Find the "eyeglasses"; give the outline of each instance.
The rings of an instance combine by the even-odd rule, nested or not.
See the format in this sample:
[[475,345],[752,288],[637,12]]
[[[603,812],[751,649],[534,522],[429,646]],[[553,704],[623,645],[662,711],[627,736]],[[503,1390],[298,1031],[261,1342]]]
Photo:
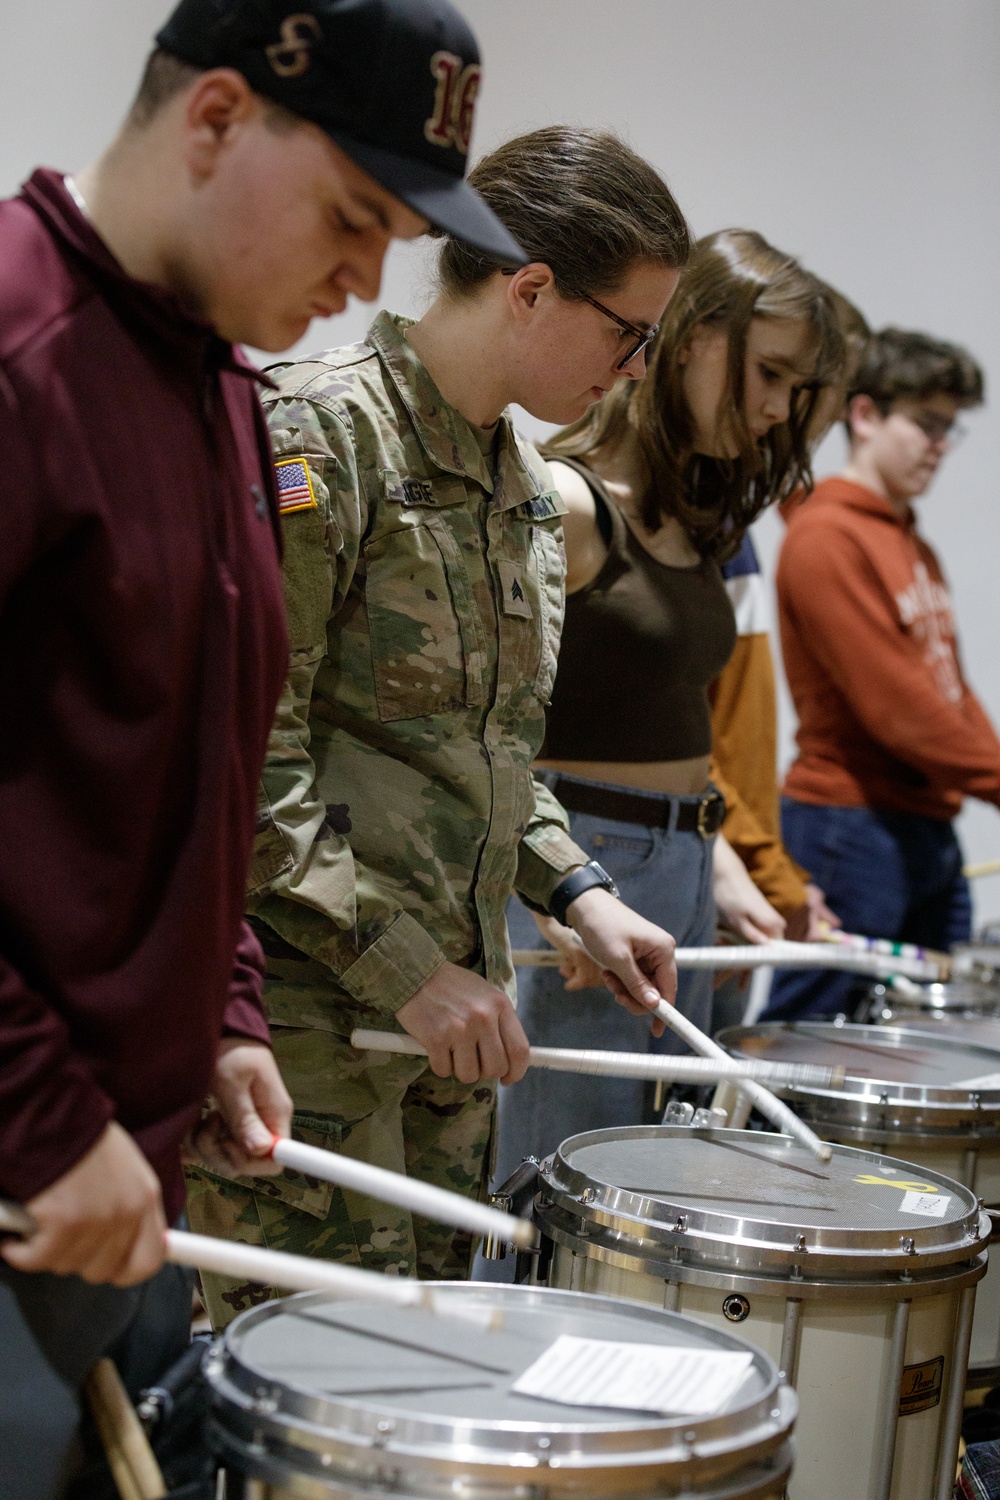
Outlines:
[[574,290],[573,295],[581,298],[597,309],[619,326],[623,330],[635,336],[635,342],[629,346],[625,354],[615,367],[617,371],[621,371],[652,342],[659,330],[658,324],[646,329],[625,320],[587,293]]
[[936,444],[947,440],[954,447],[966,434],[967,429],[954,419],[950,419],[928,411],[919,412],[899,412],[909,421],[919,428],[930,441]]
[[[624,331],[634,336],[634,343],[630,344],[624,355],[615,366],[616,371],[621,371],[653,341],[659,331],[659,323],[647,328],[643,328],[622,318],[595,298],[584,292],[574,288],[566,288],[570,295],[587,302],[610,319]],[[502,275],[515,275],[514,268],[503,268]]]

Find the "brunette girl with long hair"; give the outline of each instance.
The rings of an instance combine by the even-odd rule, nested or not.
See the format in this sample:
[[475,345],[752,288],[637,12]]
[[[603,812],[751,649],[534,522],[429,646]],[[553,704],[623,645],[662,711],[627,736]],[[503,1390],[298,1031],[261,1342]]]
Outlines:
[[[571,814],[573,838],[613,876],[627,903],[667,928],[680,944],[712,944],[718,915],[746,941],[782,935],[784,922],[755,889],[736,855],[717,834],[726,806],[708,780],[711,725],[707,688],[728,660],[735,638],[734,616],[719,569],[763,509],[811,482],[808,439],[821,391],[838,378],[844,347],[828,291],[798,263],[752,231],[733,229],[700,240],[664,315],[641,382],[619,382],[596,406],[550,441],[544,451],[566,506],[567,607],[557,678],[537,770]],[[538,924],[563,955],[571,996],[553,969],[521,970],[518,1012],[532,1043],[674,1051],[673,1037],[653,1038],[648,1023],[615,1007],[573,936],[545,917]],[[532,1075],[505,1093],[501,1106],[500,1171],[527,1154],[543,1154],[575,1131],[642,1121],[647,1105],[642,1084],[613,1080],[587,1081]],[[712,981],[708,972],[682,974],[677,1004],[697,1025],[709,1025]],[[535,935],[525,910],[513,904],[509,916],[514,948],[530,946]]]

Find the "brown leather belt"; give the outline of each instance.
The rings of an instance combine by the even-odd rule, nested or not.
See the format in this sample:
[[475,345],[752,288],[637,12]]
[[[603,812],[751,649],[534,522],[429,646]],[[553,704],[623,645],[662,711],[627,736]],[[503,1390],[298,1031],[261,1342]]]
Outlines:
[[706,840],[717,833],[725,817],[726,807],[722,794],[713,786],[696,802],[671,796],[611,790],[558,777],[552,788],[555,797],[569,810],[650,827],[670,827],[673,804],[679,802],[675,827],[679,832],[697,832]]

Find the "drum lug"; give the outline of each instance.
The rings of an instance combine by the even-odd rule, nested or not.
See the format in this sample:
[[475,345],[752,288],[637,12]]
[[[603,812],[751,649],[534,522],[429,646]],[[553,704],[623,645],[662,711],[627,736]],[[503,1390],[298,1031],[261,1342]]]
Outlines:
[[913,1237],[909,1236],[901,1235],[899,1240],[900,1248],[904,1254],[910,1255],[915,1253],[915,1241]]
[[796,1252],[803,1252],[807,1251],[807,1244],[805,1234],[799,1234],[796,1239],[794,1249],[795,1247]]

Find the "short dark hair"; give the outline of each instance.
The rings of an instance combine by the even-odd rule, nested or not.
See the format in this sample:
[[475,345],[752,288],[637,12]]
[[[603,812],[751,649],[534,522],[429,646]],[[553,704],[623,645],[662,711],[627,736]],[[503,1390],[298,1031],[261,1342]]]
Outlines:
[[984,375],[980,366],[967,351],[959,346],[932,338],[924,333],[888,327],[871,336],[848,390],[848,401],[859,395],[868,395],[884,415],[898,399],[921,400],[936,395],[951,396],[963,407],[979,406],[984,398]]
[[[187,62],[160,48],[155,48],[147,60],[137,93],[130,108],[126,123],[127,128],[141,129],[150,123],[163,108],[179,93],[186,88],[205,70]],[[296,128],[303,123],[302,118],[270,98],[259,96],[263,104],[265,123],[272,129],[282,133]]]
[[[553,125],[512,139],[478,162],[468,180],[533,260],[549,266],[561,291],[571,298],[574,292],[600,293],[618,289],[637,260],[653,260],[675,269],[686,264],[692,246],[688,226],[669,188],[654,168],[611,132]],[[459,240],[447,238],[440,254],[439,275],[442,291],[461,296],[473,293],[497,272],[496,263]]]
[[202,70],[157,47],[151,53],[147,59],[137,93],[130,108],[126,122],[127,126],[140,129],[151,122],[165,105],[192,82]]

